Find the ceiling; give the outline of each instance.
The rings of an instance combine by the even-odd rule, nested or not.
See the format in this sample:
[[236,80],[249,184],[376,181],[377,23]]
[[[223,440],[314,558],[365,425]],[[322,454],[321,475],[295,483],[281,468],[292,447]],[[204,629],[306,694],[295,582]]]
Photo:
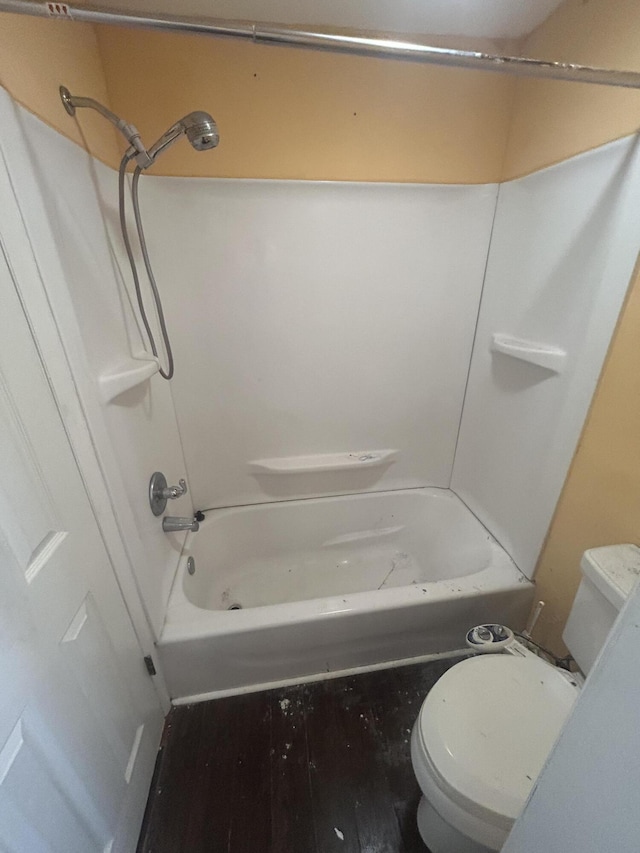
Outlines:
[[298,25],[310,28],[327,27],[410,34],[446,35],[498,39],[517,39],[527,35],[540,24],[561,4],[562,0],[324,0],[320,3],[316,0],[109,0],[83,0],[85,6],[102,6],[134,12],[235,19],[272,24]]

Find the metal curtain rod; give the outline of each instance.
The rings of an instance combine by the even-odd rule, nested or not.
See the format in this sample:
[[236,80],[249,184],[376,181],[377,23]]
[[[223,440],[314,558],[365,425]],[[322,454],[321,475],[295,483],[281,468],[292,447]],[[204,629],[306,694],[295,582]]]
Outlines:
[[147,29],[243,39],[258,43],[286,45],[347,54],[479,70],[486,70],[516,75],[640,89],[640,73],[518,57],[494,55],[482,52],[427,46],[418,43],[387,38],[375,38],[341,35],[232,21],[163,15],[141,15],[97,7],[85,8],[54,2],[35,2],[31,0],[0,0],[0,11],[43,17],[68,19],[96,24],[107,24]]

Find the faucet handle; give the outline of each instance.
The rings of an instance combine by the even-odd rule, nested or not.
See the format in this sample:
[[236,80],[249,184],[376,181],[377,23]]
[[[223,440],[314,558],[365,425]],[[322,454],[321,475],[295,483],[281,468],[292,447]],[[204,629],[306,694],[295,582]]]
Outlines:
[[188,490],[185,479],[180,479],[177,486],[168,486],[165,476],[160,472],[156,472],[152,475],[149,485],[149,501],[152,512],[155,516],[159,516],[165,511],[168,500],[174,500],[186,495]]
[[161,496],[169,500],[173,500],[181,497],[187,494],[188,490],[186,480],[181,478],[177,486],[168,486],[162,489]]

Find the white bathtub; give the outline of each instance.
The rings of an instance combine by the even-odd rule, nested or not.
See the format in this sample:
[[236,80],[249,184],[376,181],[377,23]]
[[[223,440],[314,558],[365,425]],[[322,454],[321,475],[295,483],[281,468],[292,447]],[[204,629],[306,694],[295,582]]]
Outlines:
[[[210,511],[197,532],[186,539],[158,648],[170,691],[176,700],[189,700],[389,662],[452,652],[463,648],[465,632],[475,624],[494,620],[521,627],[530,606],[533,587],[498,544],[456,496],[448,490],[427,488],[275,503]],[[188,557],[195,558],[195,575],[187,573]]]

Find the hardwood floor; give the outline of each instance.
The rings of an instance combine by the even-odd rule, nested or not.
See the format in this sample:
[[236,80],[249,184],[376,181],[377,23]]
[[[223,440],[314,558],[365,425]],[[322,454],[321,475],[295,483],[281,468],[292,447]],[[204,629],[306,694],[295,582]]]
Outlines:
[[417,831],[415,814],[420,794],[410,762],[410,732],[427,691],[457,659],[448,659],[173,708],[168,717],[137,853],[330,853],[426,853]]

